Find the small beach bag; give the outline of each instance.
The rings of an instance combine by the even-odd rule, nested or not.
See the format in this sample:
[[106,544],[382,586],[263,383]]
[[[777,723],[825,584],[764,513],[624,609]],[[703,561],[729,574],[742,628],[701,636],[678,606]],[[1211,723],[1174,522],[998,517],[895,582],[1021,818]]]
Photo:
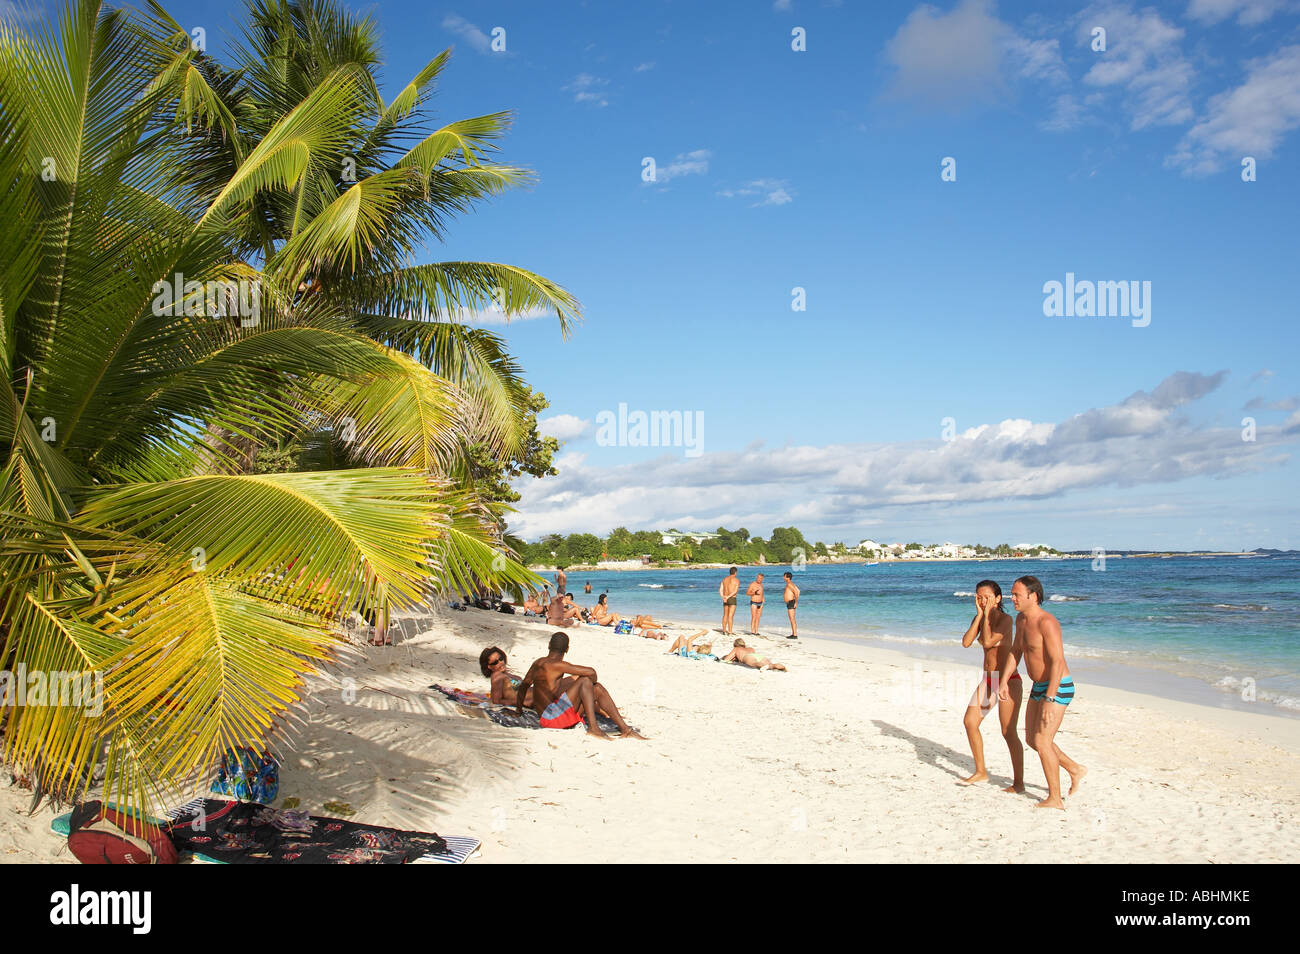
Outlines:
[[621,620],[614,626],[614,632],[617,634],[631,634],[633,630],[632,623],[628,620]]
[[175,864],[178,860],[178,853],[172,841],[163,829],[124,810],[93,800],[75,808],[69,818],[68,849],[84,864]]
[[278,795],[278,762],[267,751],[259,755],[249,748],[228,749],[223,755],[221,765],[210,791],[240,800],[270,804]]

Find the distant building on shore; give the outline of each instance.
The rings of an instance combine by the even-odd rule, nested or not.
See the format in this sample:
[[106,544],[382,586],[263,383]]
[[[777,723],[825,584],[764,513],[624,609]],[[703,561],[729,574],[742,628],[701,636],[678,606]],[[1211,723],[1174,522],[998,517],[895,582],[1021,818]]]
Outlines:
[[682,532],[671,530],[661,532],[661,543],[665,545],[681,545],[685,540],[690,540],[697,545],[707,540],[717,539],[719,535],[715,533],[705,532]]

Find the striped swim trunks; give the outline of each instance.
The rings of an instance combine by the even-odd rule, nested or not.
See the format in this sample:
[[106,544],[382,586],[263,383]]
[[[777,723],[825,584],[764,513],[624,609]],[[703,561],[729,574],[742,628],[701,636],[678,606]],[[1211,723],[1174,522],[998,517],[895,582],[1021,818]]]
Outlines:
[[[1064,706],[1068,706],[1075,696],[1075,688],[1072,677],[1067,676],[1060,681],[1054,701]],[[1030,699],[1044,702],[1049,685],[1049,681],[1036,682],[1033,683]]]
[[579,713],[573,706],[571,701],[566,693],[561,693],[542,713],[540,719],[541,727],[546,728],[567,729],[583,721]]

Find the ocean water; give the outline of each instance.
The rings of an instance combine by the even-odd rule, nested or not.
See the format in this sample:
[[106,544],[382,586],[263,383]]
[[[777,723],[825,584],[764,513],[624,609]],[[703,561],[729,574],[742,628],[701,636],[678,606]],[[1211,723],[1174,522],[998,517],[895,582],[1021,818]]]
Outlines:
[[[1014,614],[1009,592],[1016,577],[1032,573],[1043,582],[1048,608],[1061,622],[1067,661],[1076,679],[1209,704],[1300,716],[1300,558],[1289,556],[1130,558],[1107,557],[1104,570],[1093,569],[1093,560],[1013,560],[803,566],[794,576],[802,592],[798,613],[801,634],[867,643],[927,658],[980,666],[976,649],[963,650],[959,640],[974,615],[973,592],[980,579],[995,579],[1003,589],[1005,610]],[[724,569],[570,573],[568,586],[582,606],[608,591],[610,605],[619,614],[650,613],[660,618],[718,626],[722,614],[717,591]],[[764,567],[767,600],[760,631],[781,637],[790,631],[781,594],[785,566]],[[743,593],[758,568],[742,567],[737,632],[749,629],[749,607]],[[591,598],[583,594],[584,582],[594,586]]]

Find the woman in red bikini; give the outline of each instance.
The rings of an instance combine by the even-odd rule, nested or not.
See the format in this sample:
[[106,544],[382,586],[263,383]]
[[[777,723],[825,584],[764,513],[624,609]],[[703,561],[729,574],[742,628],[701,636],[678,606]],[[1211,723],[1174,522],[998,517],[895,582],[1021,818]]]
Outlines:
[[996,703],[1003,737],[1010,752],[1013,768],[1013,784],[1003,791],[1024,793],[1023,747],[1016,729],[1023,693],[1022,681],[1018,672],[1013,671],[1008,680],[1009,701],[999,701],[999,676],[1010,655],[1013,642],[1013,619],[1002,610],[1002,597],[999,585],[990,579],[978,583],[975,593],[976,614],[962,640],[963,647],[970,647],[977,639],[984,653],[983,676],[970,701],[963,722],[975,762],[975,773],[962,780],[960,784],[971,784],[988,780],[984,758],[983,743],[980,727],[983,719]]

